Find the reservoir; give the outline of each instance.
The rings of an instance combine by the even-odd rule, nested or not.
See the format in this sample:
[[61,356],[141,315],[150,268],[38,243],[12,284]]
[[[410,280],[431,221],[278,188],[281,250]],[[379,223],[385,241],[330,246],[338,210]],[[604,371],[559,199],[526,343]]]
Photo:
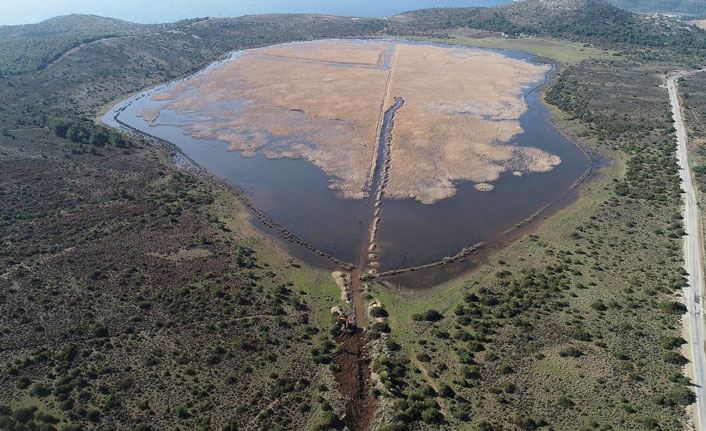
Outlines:
[[[389,150],[392,167],[384,165],[385,136],[390,126],[388,113],[396,96],[395,79],[390,70],[398,44],[404,44],[406,50],[418,45],[452,49],[444,45],[401,41],[377,41],[385,44],[378,64],[366,64],[367,53],[357,53],[360,62],[351,66],[326,60],[331,69],[364,69],[390,94],[375,101],[375,106],[381,107],[379,125],[369,146],[361,147],[364,161],[370,159],[370,175],[363,189],[343,175],[338,179],[329,166],[338,166],[351,156],[329,158],[314,144],[341,138],[313,127],[337,127],[335,122],[305,123],[303,118],[310,110],[288,109],[284,120],[273,115],[273,121],[284,121],[275,128],[268,124],[256,130],[246,120],[253,110],[249,101],[219,99],[207,105],[175,107],[171,95],[179,86],[200,88],[200,79],[229,64],[247,60],[247,52],[234,53],[227,59],[213,64],[194,76],[150,90],[120,102],[103,117],[103,122],[112,127],[120,127],[115,118],[137,129],[175,144],[187,155],[215,175],[242,189],[252,203],[273,220],[318,249],[343,261],[358,265],[364,261],[370,244],[371,225],[379,218],[375,232],[374,262],[378,272],[422,265],[441,260],[480,242],[491,243],[500,239],[517,225],[565,195],[583,175],[588,167],[587,157],[550,123],[548,110],[540,103],[537,88],[548,79],[547,74],[523,86],[521,96],[526,109],[508,124],[521,127],[521,133],[491,144],[514,147],[520,155],[523,149],[549,154],[561,160],[549,169],[521,172],[507,167],[491,181],[491,191],[479,191],[476,181],[451,178],[454,191],[430,202],[399,188],[391,177],[389,190],[382,188],[380,203],[376,197],[385,171],[394,177],[396,157],[407,144],[404,119],[415,106],[413,98],[402,104],[395,99],[396,119]],[[203,118],[207,116],[221,137],[228,135],[222,113],[227,113],[230,121],[237,121],[238,139],[259,143],[252,150],[234,149],[233,142],[207,137]],[[493,54],[535,65],[541,65],[531,55],[512,51],[454,47],[454,56]],[[274,51],[262,55],[266,62],[288,53]],[[503,108],[484,119],[503,118]],[[308,58],[296,60],[312,68],[314,61]],[[483,123],[482,115],[473,114],[468,120]],[[290,244],[297,257],[302,255],[301,246]],[[445,173],[446,167],[435,160],[432,165]],[[159,113],[155,120],[146,117],[151,109]],[[290,147],[282,147],[284,140],[294,140],[298,141]],[[433,147],[429,152],[431,159],[439,156]],[[190,90],[180,92],[179,98],[189,97]],[[295,132],[282,133],[282,129],[298,128]],[[259,112],[269,113],[268,108],[258,106]],[[327,72],[322,80],[334,80]],[[464,176],[475,177],[472,170]],[[364,45],[371,41],[353,41]],[[308,130],[306,136],[297,130]],[[262,227],[269,234],[275,231]]]

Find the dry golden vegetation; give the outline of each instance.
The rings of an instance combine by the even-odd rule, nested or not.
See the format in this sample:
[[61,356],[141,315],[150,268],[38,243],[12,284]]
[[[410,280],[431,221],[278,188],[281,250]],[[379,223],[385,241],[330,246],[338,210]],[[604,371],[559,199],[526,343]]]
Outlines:
[[[237,60],[202,74],[154,97],[157,100],[171,100],[166,106],[198,121],[185,127],[194,136],[229,142],[230,149],[242,151],[244,155],[251,155],[261,147],[271,143],[264,151],[267,157],[302,157],[318,166],[333,178],[332,188],[341,190],[345,197],[363,198],[370,164],[374,154],[377,124],[388,73],[383,68],[359,67],[355,65],[326,64],[339,58],[341,64],[349,53],[355,61],[364,62],[367,57],[376,61],[384,53],[385,45],[378,43],[367,45],[338,41],[322,43],[288,45],[247,52]],[[319,46],[325,51],[316,54],[313,48]],[[340,53],[336,58],[333,51],[339,49]],[[327,60],[317,63],[314,59]],[[304,59],[308,54],[313,59]]]
[[528,109],[521,95],[526,86],[541,79],[548,67],[509,58],[500,54],[467,49],[445,48],[429,45],[398,44],[396,51],[389,92],[406,100],[405,107],[399,112],[393,132],[393,140],[390,182],[386,192],[388,196],[399,198],[415,198],[425,203],[431,203],[455,194],[454,180],[470,180],[476,182],[492,182],[504,171],[548,171],[560,162],[559,158],[538,149],[505,145],[516,135],[522,132],[518,119]]
[[[196,137],[220,140],[229,143],[229,148],[250,156],[260,149],[267,157],[304,158],[319,167],[332,178],[331,187],[350,199],[366,196],[382,119],[381,108],[391,105],[393,97],[403,97],[406,102],[393,131],[390,183],[385,193],[392,198],[413,198],[427,204],[455,195],[454,180],[468,180],[480,183],[493,182],[504,171],[527,172],[546,172],[561,162],[559,158],[538,149],[508,145],[514,136],[522,132],[518,119],[528,109],[521,95],[527,86],[541,79],[549,68],[499,54],[467,49],[403,43],[395,43],[391,67],[385,68],[385,56],[390,50],[392,42],[325,41],[280,45],[246,52],[236,60],[208,71],[154,96],[152,100],[167,101],[163,108],[176,110],[190,121],[179,124]],[[158,121],[159,111],[149,107],[142,114],[146,121]]]
[[273,56],[288,58],[326,62],[363,65],[374,65],[381,66],[383,62],[383,52],[390,48],[390,43],[380,42],[352,43],[345,41],[335,41],[331,41],[312,43],[301,43],[278,45],[262,48],[261,53]]

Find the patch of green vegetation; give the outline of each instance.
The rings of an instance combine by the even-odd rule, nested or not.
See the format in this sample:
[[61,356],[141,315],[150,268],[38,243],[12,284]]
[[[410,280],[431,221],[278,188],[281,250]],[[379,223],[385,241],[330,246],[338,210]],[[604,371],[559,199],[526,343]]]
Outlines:
[[[567,66],[557,81],[544,95],[554,105],[555,120],[575,139],[613,163],[601,169],[601,177],[583,185],[577,202],[544,222],[538,230],[493,255],[473,273],[427,291],[389,289],[376,285],[369,291],[386,306],[392,334],[408,358],[417,360],[437,387],[448,386],[456,395],[447,407],[445,419],[455,428],[463,429],[519,427],[525,429],[547,426],[559,429],[628,429],[656,425],[663,429],[682,429],[683,407],[694,397],[681,371],[685,358],[681,355],[679,290],[684,284],[681,249],[682,233],[679,187],[675,156],[675,143],[666,91],[659,86],[663,77],[653,71],[674,67],[666,64],[646,64],[634,59],[592,59]],[[438,310],[444,319],[424,319],[426,310]],[[463,414],[469,408],[475,415]]]
[[[87,45],[48,67],[48,63],[82,38],[67,44],[64,30],[30,30],[14,37],[43,40],[34,52],[0,34],[14,57],[26,55],[27,62],[0,77],[0,95],[13,103],[0,106],[0,343],[3,347],[0,420],[16,429],[17,420],[50,429],[44,413],[60,419],[65,429],[264,429],[341,428],[345,404],[332,374],[340,370],[329,308],[340,303],[340,293],[328,273],[295,261],[250,226],[247,212],[235,199],[203,179],[173,167],[168,155],[140,140],[114,134],[88,121],[114,99],[194,71],[231,50],[311,38],[397,36],[440,40],[473,23],[492,31],[570,38],[574,43],[538,38],[488,39],[484,42],[556,57],[566,65],[556,85],[544,95],[565,131],[610,162],[596,180],[582,186],[578,202],[543,223],[540,229],[495,254],[474,273],[424,292],[371,287],[370,293],[383,303],[368,325],[379,384],[372,389],[381,404],[380,428],[554,429],[681,429],[684,405],[694,400],[681,369],[678,292],[682,284],[678,185],[668,108],[659,73],[700,60],[701,32],[688,40],[680,27],[668,32],[620,13],[610,18],[603,7],[584,13],[569,10],[537,24],[538,14],[513,15],[513,9],[528,7],[529,2],[482,14],[478,9],[429,10],[385,20],[294,15],[179,22],[166,29],[135,25],[133,34]],[[620,55],[613,58],[584,43],[600,43]],[[590,20],[607,19],[591,33]]]
[[535,37],[508,38],[492,37],[475,38],[458,35],[452,35],[451,39],[441,39],[431,40],[440,43],[455,44],[467,46],[474,46],[495,49],[505,49],[526,52],[539,56],[554,59],[565,64],[574,64],[592,58],[609,58],[613,55],[606,51],[581,43],[548,39]]
[[[0,227],[4,244],[0,251],[1,292],[0,335],[4,349],[1,401],[14,411],[20,408],[52,404],[67,429],[100,429],[117,425],[135,429],[189,428],[236,429],[251,426],[264,427],[307,428],[320,423],[340,423],[344,402],[335,390],[318,395],[318,384],[336,388],[330,362],[313,357],[311,349],[325,347],[320,356],[332,356],[330,307],[340,304],[340,292],[329,273],[294,260],[250,225],[248,212],[236,199],[205,180],[174,167],[168,155],[140,140],[122,135],[86,120],[117,96],[195,69],[239,43],[256,43],[248,38],[235,38],[193,53],[188,46],[205,40],[161,33],[150,40],[117,39],[106,42],[107,50],[82,49],[43,71],[1,78],[0,93],[16,100],[15,110],[3,107],[0,113],[0,201]],[[193,31],[215,36],[231,23],[214,23],[219,29],[197,28]],[[42,96],[26,88],[44,88]]]

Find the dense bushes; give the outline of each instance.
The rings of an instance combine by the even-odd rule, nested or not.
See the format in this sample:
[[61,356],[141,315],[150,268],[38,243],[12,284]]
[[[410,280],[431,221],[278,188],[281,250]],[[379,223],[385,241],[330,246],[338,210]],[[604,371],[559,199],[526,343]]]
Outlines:
[[412,319],[416,321],[424,321],[435,322],[441,320],[444,316],[436,310],[430,309],[420,314],[413,314]]
[[67,120],[61,119],[53,119],[48,124],[50,129],[54,132],[57,137],[68,139],[75,144],[101,148],[111,146],[113,147],[126,148],[131,145],[130,141],[125,138],[125,135],[113,130],[102,126],[98,126],[84,119]]
[[686,25],[676,20],[671,20],[664,17],[651,17],[638,15],[615,7],[600,0],[586,0],[579,2],[567,1],[562,5],[552,7],[538,1],[513,2],[507,5],[482,11],[469,21],[470,27],[505,33],[510,35],[529,34],[548,36],[566,39],[600,43],[605,45],[626,44],[654,47],[669,47],[680,52],[697,52],[706,47],[706,32]]
[[7,431],[11,431],[15,430],[20,431],[30,430],[49,431],[56,430],[59,419],[51,414],[39,411],[36,406],[26,407],[17,407],[14,411],[7,406],[0,405],[0,430]]

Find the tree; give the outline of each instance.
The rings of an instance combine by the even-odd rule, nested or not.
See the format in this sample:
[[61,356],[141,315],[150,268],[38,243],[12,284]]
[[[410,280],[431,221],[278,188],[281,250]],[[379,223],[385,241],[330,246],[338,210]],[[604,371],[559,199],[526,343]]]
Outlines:
[[92,146],[103,147],[110,142],[110,137],[108,133],[104,130],[101,129],[93,133],[92,133],[89,139],[89,142]]
[[444,316],[435,309],[430,309],[421,314],[413,314],[412,319],[416,321],[430,321],[435,322],[441,320]]
[[58,137],[62,138],[66,138],[68,129],[69,128],[69,124],[61,120],[56,119],[49,122],[49,127]]

